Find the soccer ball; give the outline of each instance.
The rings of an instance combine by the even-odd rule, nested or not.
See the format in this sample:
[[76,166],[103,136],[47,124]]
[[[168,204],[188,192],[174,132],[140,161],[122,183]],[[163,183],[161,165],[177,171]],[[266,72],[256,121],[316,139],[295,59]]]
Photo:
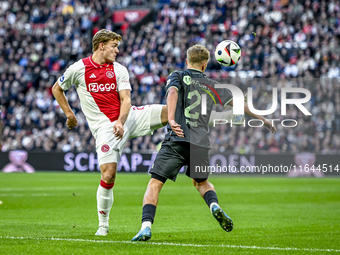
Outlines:
[[227,40],[220,42],[217,46],[215,50],[215,57],[218,63],[224,66],[229,67],[235,65],[239,61],[241,54],[241,50],[238,44],[230,40]]

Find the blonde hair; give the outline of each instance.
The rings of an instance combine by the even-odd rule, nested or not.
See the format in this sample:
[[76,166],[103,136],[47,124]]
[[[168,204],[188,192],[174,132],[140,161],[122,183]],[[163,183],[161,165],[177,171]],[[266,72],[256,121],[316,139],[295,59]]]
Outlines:
[[93,48],[93,52],[97,50],[99,46],[100,43],[104,43],[105,44],[110,41],[113,40],[118,40],[119,42],[122,41],[122,36],[114,32],[110,31],[106,29],[101,29],[94,35],[92,40]]
[[187,58],[190,64],[201,64],[205,61],[208,61],[210,57],[210,53],[208,49],[201,45],[194,45],[187,50]]

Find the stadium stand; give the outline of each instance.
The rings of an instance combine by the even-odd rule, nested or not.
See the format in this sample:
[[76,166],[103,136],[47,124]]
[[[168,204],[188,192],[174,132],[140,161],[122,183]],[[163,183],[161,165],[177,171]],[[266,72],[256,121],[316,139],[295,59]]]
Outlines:
[[[234,68],[223,68],[212,58],[206,72],[210,77],[224,81],[230,79],[244,89],[249,85],[254,88],[257,109],[265,109],[270,102],[268,86],[300,86],[308,84],[313,97],[307,106],[314,116],[304,116],[295,108],[288,108],[286,119],[296,118],[299,124],[297,128],[289,129],[278,126],[279,132],[273,135],[261,128],[219,126],[211,131],[212,149],[222,152],[249,153],[261,151],[272,153],[311,151],[329,154],[340,152],[340,49],[340,1],[262,1],[180,0],[162,1],[157,4],[153,21],[142,25],[138,30],[126,28],[117,61],[129,69],[132,88],[132,104],[137,105],[165,103],[164,89],[167,76],[174,70],[185,68],[185,50],[190,46],[197,43],[205,45],[213,53],[214,47],[222,40],[229,39],[238,42],[242,50],[241,62]],[[2,152],[20,148],[31,151],[94,151],[94,142],[80,108],[79,100],[73,87],[67,93],[67,97],[78,118],[78,127],[71,131],[66,128],[63,112],[59,109],[51,93],[51,87],[64,70],[76,60],[91,54],[91,39],[101,17],[105,17],[117,9],[145,3],[145,1],[67,1],[53,1],[18,0],[0,2],[0,89],[4,127]],[[163,138],[165,130],[160,128],[154,135],[130,140],[126,146],[125,151],[154,151]],[[102,26],[108,29],[117,29],[109,18]],[[269,118],[282,119],[279,115],[272,114]]]

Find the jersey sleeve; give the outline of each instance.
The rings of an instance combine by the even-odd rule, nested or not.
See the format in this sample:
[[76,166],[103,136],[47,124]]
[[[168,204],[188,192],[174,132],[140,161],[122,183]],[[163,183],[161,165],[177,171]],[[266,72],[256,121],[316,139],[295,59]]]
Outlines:
[[224,107],[233,99],[233,97],[229,90],[225,89],[224,89],[222,93],[221,91],[222,96],[221,97],[222,103]]
[[228,89],[216,89],[217,92],[220,97],[222,104],[225,107],[233,98],[233,97],[231,93]]
[[74,63],[66,69],[66,71],[59,77],[57,81],[60,87],[64,90],[68,90],[73,84],[77,85],[77,78],[76,80],[77,74],[76,76],[78,69],[76,63]]
[[167,80],[166,91],[166,97],[168,93],[170,88],[173,87],[177,89],[177,91],[180,90],[181,86],[182,86],[181,84],[180,75],[179,73],[175,71],[176,72],[172,72],[169,76]]
[[120,65],[117,74],[117,88],[118,92],[125,89],[131,90],[131,86],[129,80],[129,75],[128,71],[125,66]]

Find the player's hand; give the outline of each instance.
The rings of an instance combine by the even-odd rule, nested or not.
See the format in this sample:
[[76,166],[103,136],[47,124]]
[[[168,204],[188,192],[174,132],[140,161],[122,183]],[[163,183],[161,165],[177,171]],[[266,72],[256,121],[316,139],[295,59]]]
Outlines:
[[277,130],[275,124],[271,121],[270,121],[267,119],[265,119],[264,124],[272,133],[277,133]]
[[113,127],[113,132],[117,138],[116,140],[122,139],[124,132],[124,126],[122,122],[118,121],[117,121]]
[[77,126],[77,120],[75,115],[73,114],[69,116],[67,116],[67,120],[66,123],[70,130],[71,129],[72,129]]
[[171,128],[176,134],[176,135],[180,137],[184,137],[184,135],[183,130],[179,127],[182,127],[177,123],[174,121],[176,120],[171,120],[170,119],[169,124]]

